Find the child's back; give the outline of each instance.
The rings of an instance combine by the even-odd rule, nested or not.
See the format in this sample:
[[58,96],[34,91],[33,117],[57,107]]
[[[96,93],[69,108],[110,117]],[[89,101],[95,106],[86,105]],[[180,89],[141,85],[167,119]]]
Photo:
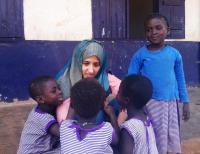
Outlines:
[[[109,153],[113,153],[110,144],[118,142],[117,130],[115,126],[117,126],[117,120],[113,111],[110,106],[104,106],[104,109],[110,117],[112,125],[108,122],[96,123],[96,117],[99,111],[103,106],[105,99],[105,92],[101,85],[99,84],[97,80],[89,78],[81,80],[74,85],[71,90],[71,94],[70,96],[72,108],[70,108],[71,112],[74,109],[76,117],[76,120],[71,120],[74,119],[68,116],[68,119],[61,122],[60,131],[61,153],[76,154],[88,153],[91,154]],[[109,112],[106,111],[109,110]]]
[[[105,149],[109,149],[112,141],[113,128],[110,123],[106,122],[101,123],[101,124],[91,128],[85,128],[79,127],[81,126],[77,124],[73,121],[67,120],[65,121],[63,121],[60,128],[60,132],[61,136],[60,135],[61,144],[61,148],[63,153],[75,154],[81,154],[85,153],[92,154],[96,154],[105,153]],[[81,138],[81,132],[84,132],[85,136],[84,138]]]
[[121,104],[122,108],[126,108],[128,116],[128,120],[123,123],[120,127],[121,127],[120,146],[120,150],[121,154],[158,154],[156,143],[155,136],[151,122],[149,118],[146,114],[143,108],[149,100],[151,98],[152,92],[152,86],[150,80],[140,75],[132,75],[125,77],[125,78],[122,82],[119,89],[118,98]]
[[133,118],[129,120],[128,120],[121,125],[122,132],[124,128],[134,140],[134,142],[135,146],[133,152],[135,154],[154,154],[158,153],[157,150],[155,136],[152,125],[150,122],[148,124],[144,124],[143,121],[142,121],[138,119]]

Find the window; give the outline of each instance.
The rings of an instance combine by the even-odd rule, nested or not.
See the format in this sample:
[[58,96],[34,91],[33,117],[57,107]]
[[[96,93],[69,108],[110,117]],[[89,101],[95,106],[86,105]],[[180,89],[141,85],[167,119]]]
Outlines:
[[125,39],[126,37],[127,32],[125,31],[127,30],[126,25],[126,0],[93,0],[92,3],[92,11],[93,33],[93,37],[99,39],[108,39],[112,38],[119,39]]
[[159,12],[164,15],[168,18],[171,30],[170,38],[185,38],[185,0],[161,0],[159,1],[159,5],[158,12]]
[[92,1],[93,33],[93,37],[97,39],[144,39],[144,29],[143,22],[147,15],[153,12],[157,12],[162,14],[166,16],[170,23],[171,31],[170,38],[185,38],[185,14],[184,16],[185,11],[184,7],[185,3],[185,0],[94,0]]
[[23,17],[23,0],[0,0],[0,40],[13,40],[20,39],[24,38]]

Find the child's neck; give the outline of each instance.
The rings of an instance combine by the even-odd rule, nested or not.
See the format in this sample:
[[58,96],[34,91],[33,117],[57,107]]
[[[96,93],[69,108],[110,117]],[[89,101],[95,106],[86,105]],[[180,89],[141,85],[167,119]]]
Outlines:
[[90,128],[97,125],[96,121],[96,117],[91,118],[87,119],[83,118],[78,116],[77,123],[77,124],[81,126],[81,127]]
[[143,109],[137,110],[138,109],[133,109],[129,108],[128,110],[127,108],[128,119],[134,118],[144,121],[146,121],[146,117],[147,117]]
[[163,48],[165,46],[164,42],[160,44],[151,44],[146,47],[151,51],[153,51]]
[[48,114],[55,115],[56,109],[56,107],[55,106],[51,106],[46,104],[38,104],[39,109],[43,112],[50,113]]

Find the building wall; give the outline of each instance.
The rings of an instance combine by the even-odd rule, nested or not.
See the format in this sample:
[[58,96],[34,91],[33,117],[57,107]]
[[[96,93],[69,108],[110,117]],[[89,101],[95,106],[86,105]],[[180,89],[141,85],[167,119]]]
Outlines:
[[87,38],[92,38],[92,27],[91,0],[24,0],[24,21],[25,39],[28,40],[81,40]]
[[[1,83],[0,90],[0,101],[11,101],[16,98],[19,99],[27,99],[29,96],[27,92],[27,86],[29,82],[33,77],[44,74],[55,76],[58,71],[60,70],[72,54],[73,49],[78,42],[83,39],[90,39],[92,36],[91,0],[24,0],[24,17],[25,41],[15,41],[7,42],[9,41],[0,42],[0,79]],[[186,82],[189,85],[199,85],[200,81],[200,43],[199,34],[200,18],[198,18],[199,13],[197,13],[200,8],[200,0],[185,0],[186,4],[186,39],[180,40],[175,40],[168,42],[170,43],[180,50],[183,57]],[[109,60],[108,68],[117,76],[121,78],[127,74],[127,70],[130,59],[134,52],[146,42],[142,41],[124,40],[112,41],[104,40],[102,42],[108,55],[108,62]]]
[[[28,40],[77,40],[88,39],[92,38],[92,19],[91,4],[92,6],[91,0],[58,0],[60,1],[54,0],[24,0],[24,19],[25,39]],[[200,12],[200,0],[185,0],[185,35],[186,33],[185,39],[178,39],[181,41],[200,41],[200,20],[199,16]]]
[[200,12],[200,0],[185,0],[185,30],[186,38],[183,40],[192,41],[200,41],[200,16],[199,18]]
[[[72,53],[73,49],[78,42],[76,41],[19,41],[21,42],[9,43],[0,43],[0,58],[1,56],[0,65],[0,79],[1,83],[0,90],[0,101],[11,101],[16,98],[19,99],[27,99],[29,98],[27,87],[30,80],[36,76],[41,75],[48,75],[55,76],[68,60]],[[127,73],[128,66],[131,58],[135,51],[144,44],[144,41],[103,41],[102,44],[103,44],[108,56],[108,69],[119,78],[123,78]],[[199,42],[182,42],[168,42],[180,50],[183,57],[185,74],[186,80],[187,85],[198,85],[200,82],[200,71],[199,73],[200,66],[198,62],[200,57],[199,52],[200,47]]]

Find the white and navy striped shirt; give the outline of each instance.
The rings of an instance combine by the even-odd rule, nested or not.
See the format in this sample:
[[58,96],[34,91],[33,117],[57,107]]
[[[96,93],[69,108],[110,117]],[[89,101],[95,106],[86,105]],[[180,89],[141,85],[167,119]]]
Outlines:
[[17,154],[35,154],[44,153],[52,151],[54,153],[53,151],[57,151],[58,152],[54,152],[57,153],[59,152],[57,150],[53,150],[52,147],[51,142],[53,138],[54,137],[47,132],[51,125],[55,123],[56,122],[55,118],[51,115],[47,113],[45,113],[38,109],[38,107],[34,107],[36,108],[33,108],[29,115],[27,120],[25,123],[21,136],[19,147]]
[[129,120],[124,122],[121,126],[120,126],[122,130],[123,128],[133,137],[135,145],[134,149],[133,154],[158,154],[158,152],[156,144],[155,135],[151,124],[150,122],[148,126],[146,125],[144,125],[144,124],[141,120],[132,118],[132,119]]
[[[61,154],[104,154],[107,149],[110,149],[110,145],[112,141],[112,137],[114,133],[114,130],[110,123],[106,122],[101,123],[101,124],[96,127],[92,128],[82,128],[72,120],[66,120],[61,123],[60,130]],[[81,139],[78,132],[80,129],[86,132],[86,136],[85,137]]]

